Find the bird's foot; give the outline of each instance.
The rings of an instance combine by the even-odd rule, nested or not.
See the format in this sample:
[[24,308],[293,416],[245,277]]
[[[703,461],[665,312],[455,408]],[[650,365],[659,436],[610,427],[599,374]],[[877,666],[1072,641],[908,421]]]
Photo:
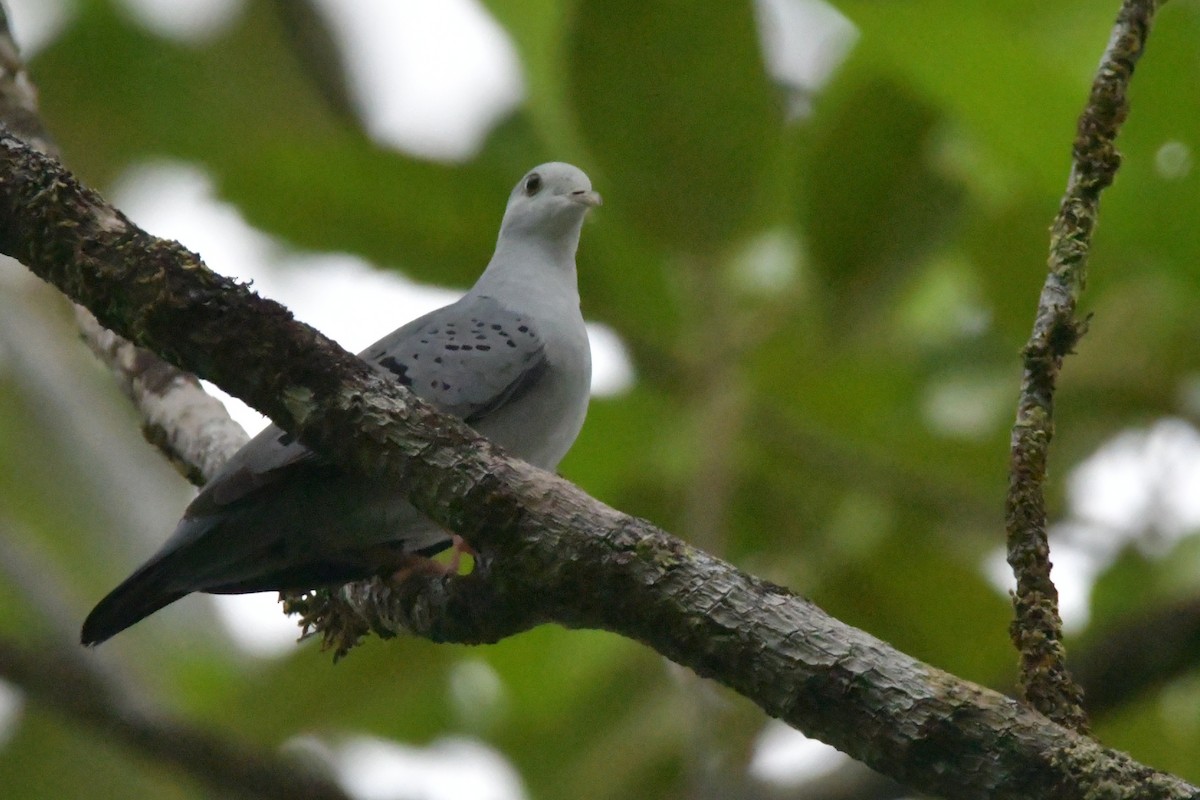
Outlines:
[[465,553],[475,558],[479,555],[459,534],[453,534],[451,538],[452,543],[450,560],[445,565],[447,574],[459,574],[462,557]]
[[454,534],[451,538],[451,555],[448,561],[442,562],[423,556],[414,554],[406,557],[399,567],[391,576],[392,583],[401,583],[414,576],[433,577],[456,575],[460,573],[461,564],[463,553],[476,557],[477,553],[461,536]]

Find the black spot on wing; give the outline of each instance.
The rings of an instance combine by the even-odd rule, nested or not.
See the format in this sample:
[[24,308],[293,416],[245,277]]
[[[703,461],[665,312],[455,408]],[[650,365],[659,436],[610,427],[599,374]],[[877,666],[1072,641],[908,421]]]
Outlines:
[[[391,356],[388,356],[377,362],[383,367],[392,373],[401,384],[407,386],[412,386],[413,382],[412,378],[408,373],[408,365]],[[418,361],[418,354],[414,353],[412,358]]]

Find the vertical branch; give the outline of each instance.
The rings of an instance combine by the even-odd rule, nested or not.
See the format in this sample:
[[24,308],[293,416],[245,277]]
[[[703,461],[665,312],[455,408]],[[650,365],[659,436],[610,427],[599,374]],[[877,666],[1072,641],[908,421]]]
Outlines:
[[1085,330],[1087,322],[1075,319],[1076,304],[1086,281],[1087,258],[1099,208],[1100,192],[1111,184],[1121,160],[1113,143],[1128,111],[1127,89],[1136,63],[1142,53],[1154,13],[1163,0],[1124,0],[1079,122],[1073,148],[1073,161],[1066,191],[1052,227],[1047,276],[1039,301],[1032,333],[1023,350],[1024,372],[1011,443],[1010,483],[1006,504],[1008,561],[1017,578],[1011,636],[1021,655],[1021,686],[1026,699],[1048,718],[1084,732],[1088,722],[1082,707],[1082,691],[1066,670],[1057,591],[1051,579],[1044,493],[1048,447],[1053,434],[1053,397],[1061,364]]

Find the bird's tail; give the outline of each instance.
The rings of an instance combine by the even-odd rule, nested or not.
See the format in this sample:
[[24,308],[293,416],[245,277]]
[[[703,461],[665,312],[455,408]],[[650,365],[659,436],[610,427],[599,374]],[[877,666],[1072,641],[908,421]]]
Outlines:
[[160,609],[186,595],[189,592],[167,587],[165,579],[169,573],[162,560],[155,560],[144,565],[102,599],[91,612],[83,624],[81,635],[82,644],[90,646],[101,643]]

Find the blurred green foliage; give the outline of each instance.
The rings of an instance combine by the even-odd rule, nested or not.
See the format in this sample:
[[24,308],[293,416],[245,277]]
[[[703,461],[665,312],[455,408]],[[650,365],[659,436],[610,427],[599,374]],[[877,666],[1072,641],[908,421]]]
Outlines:
[[[437,165],[378,147],[327,107],[269,2],[252,0],[230,30],[205,44],[158,39],[104,1],[80,0],[74,21],[32,64],[47,122],[76,173],[102,188],[134,162],[164,156],[199,163],[252,223],[298,248],[355,253],[424,281],[467,286],[487,258],[510,183],[532,164],[554,157],[583,165],[608,201],[587,226],[579,258],[585,315],[613,326],[629,346],[639,377],[626,395],[594,401],[589,421],[561,472],[604,501],[720,551],[744,568],[793,587],[843,619],[961,677],[1003,687],[1014,678],[1007,599],[986,582],[981,564],[1002,544],[1008,434],[1019,377],[1019,356],[1043,278],[1048,226],[1065,182],[1074,123],[1117,6],[1089,1],[984,3],[854,0],[835,4],[860,32],[849,59],[811,99],[811,114],[792,119],[759,54],[754,6],[744,2],[489,0],[489,9],[511,34],[523,60],[528,98],[468,164]],[[335,667],[309,644],[278,661],[253,661],[201,627],[194,611],[160,615],[106,646],[103,652],[156,702],[248,740],[274,746],[296,735],[364,732],[420,745],[448,734],[478,735],[514,762],[534,798],[683,797],[704,780],[701,681],[681,677],[645,648],[610,635],[546,627],[484,649],[445,647],[422,641],[372,642]],[[1200,174],[1155,166],[1165,143],[1200,146],[1200,3],[1174,2],[1163,9],[1134,83],[1121,175],[1105,198],[1084,308],[1096,316],[1063,375],[1049,502],[1062,515],[1064,476],[1115,431],[1168,415],[1195,417],[1184,390],[1200,371],[1200,237],[1194,236]],[[149,549],[88,484],[107,465],[83,462],[15,370],[0,362],[0,514],[48,564],[47,589],[78,618]],[[194,797],[198,790],[32,706],[0,755],[0,784],[22,798],[111,797]],[[1150,763],[1200,781],[1200,726],[1179,723],[1181,703],[1200,719],[1196,674],[1132,701],[1098,724],[1103,737]],[[1092,630],[1197,587],[1153,558],[1126,556],[1098,583]],[[462,711],[448,688],[457,665],[482,661],[499,675],[506,700],[483,716]],[[762,718],[742,700],[721,695],[718,733],[732,754],[722,770],[740,777]],[[40,624],[20,591],[0,584],[2,635],[31,638]],[[135,441],[136,422],[114,397],[96,421]],[[80,381],[109,389],[101,371],[78,365]]]

